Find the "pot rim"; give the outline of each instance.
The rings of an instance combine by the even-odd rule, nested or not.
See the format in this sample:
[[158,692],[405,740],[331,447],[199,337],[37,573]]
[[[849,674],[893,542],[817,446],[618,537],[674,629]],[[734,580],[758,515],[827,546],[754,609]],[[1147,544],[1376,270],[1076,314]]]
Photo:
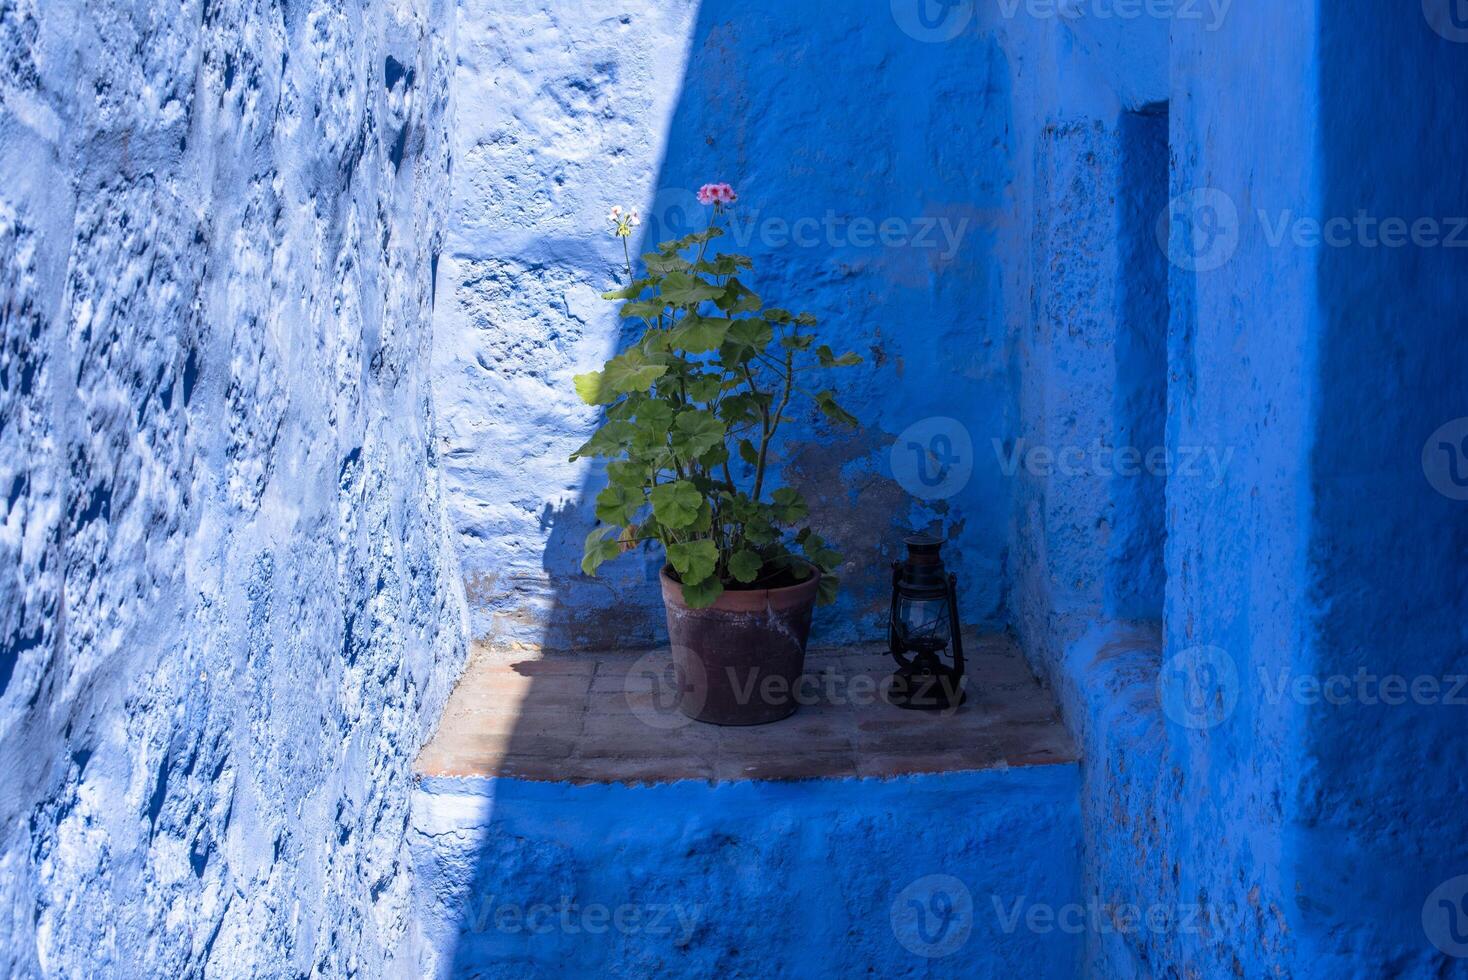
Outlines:
[[690,609],[683,600],[681,584],[671,577],[671,564],[665,564],[659,573],[664,603],[691,614],[713,612],[758,612],[788,609],[814,602],[822,575],[821,569],[801,559],[813,572],[809,578],[792,586],[770,589],[735,590],[727,588],[713,606],[700,610]]

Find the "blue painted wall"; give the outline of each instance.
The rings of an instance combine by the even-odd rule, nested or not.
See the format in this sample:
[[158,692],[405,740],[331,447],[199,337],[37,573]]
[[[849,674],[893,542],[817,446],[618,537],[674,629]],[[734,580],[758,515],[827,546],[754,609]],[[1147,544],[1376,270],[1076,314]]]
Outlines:
[[[860,352],[868,363],[833,378],[863,426],[855,432],[830,429],[806,411],[790,429],[779,458],[780,473],[812,498],[815,521],[846,555],[844,598],[816,620],[817,636],[832,642],[877,634],[903,529],[932,528],[950,538],[949,558],[962,576],[965,620],[996,626],[1003,618],[1008,487],[989,442],[1005,435],[1008,404],[1001,262],[995,251],[1014,173],[1008,60],[994,29],[973,27],[948,44],[923,43],[901,29],[887,0],[831,5],[776,2],[690,4],[645,0],[609,17],[581,3],[546,3],[531,12],[481,1],[464,3],[459,26],[465,61],[455,229],[447,271],[451,301],[440,317],[439,393],[476,633],[498,642],[544,642],[557,648],[652,642],[663,632],[654,553],[622,560],[590,581],[577,568],[602,474],[564,461],[596,423],[595,414],[578,404],[569,381],[625,343],[613,307],[594,298],[620,275],[621,244],[607,235],[610,204],[639,205],[649,217],[643,248],[705,220],[692,191],[710,180],[730,181],[743,196],[726,249],[752,254],[759,263],[752,284],[768,301],[819,314],[833,346]],[[937,417],[910,440],[928,446],[935,431],[954,436],[970,478],[949,498],[927,502],[903,487],[891,469],[890,451],[899,434]]]
[[0,8],[0,437],[0,976],[383,976],[406,950],[412,908],[405,842],[411,760],[432,729],[467,651],[458,573],[441,494],[428,372],[432,255],[442,239],[447,191],[451,8],[425,0],[394,4],[331,0],[142,4],[48,0]]
[[[1454,34],[1446,3],[1436,29],[1420,5],[1236,6],[1218,27],[1178,20],[1170,33],[1171,207],[1166,447],[1174,454],[1198,446],[1228,461],[1221,480],[1167,477],[1165,599],[1161,626],[1122,622],[1101,599],[1097,527],[1116,531],[1099,488],[1051,477],[1022,483],[1016,510],[1016,622],[1038,664],[1054,682],[1083,749],[1087,884],[1092,893],[1198,913],[1198,929],[1091,938],[1086,965],[1094,976],[1152,975],[1170,968],[1205,976],[1463,976],[1465,792],[1460,709],[1442,702],[1463,670],[1464,492],[1450,465],[1464,450],[1464,291],[1462,254],[1445,241],[1452,218],[1468,210],[1463,170],[1440,162],[1462,156],[1463,33]],[[1081,300],[1129,286],[1135,263],[1117,273],[1073,258],[1108,213],[1094,202],[1133,181],[1103,115],[1094,129],[1055,127],[1039,141],[1044,159],[1059,161],[1065,181],[1037,182],[1037,239],[1053,266],[1034,265],[1041,344],[1020,343],[1021,428],[1106,426],[1111,409],[1088,386],[1125,347]],[[1071,299],[1089,314],[1077,336],[1049,314]],[[1380,677],[1428,685],[1387,704]],[[1409,239],[1420,219],[1438,220],[1436,241]],[[1383,245],[1386,220],[1397,219],[1409,241]],[[1318,239],[1330,219],[1346,219],[1334,243]]]
[[[415,796],[413,845],[420,892],[431,897],[423,923],[427,950],[421,975],[463,978],[580,976],[883,977],[1075,977],[1085,932],[1099,916],[1083,908],[1079,893],[1079,816],[1077,767],[1064,765],[881,780],[823,780],[771,783],[570,786],[509,780],[426,779]],[[592,909],[623,910],[620,921],[587,921]]]
[[[1459,4],[1399,5],[1353,1],[1320,6],[1320,214],[1355,219],[1359,213],[1408,228],[1426,219],[1441,229],[1402,244],[1385,225],[1347,247],[1321,247],[1315,280],[1320,298],[1318,417],[1309,471],[1315,504],[1309,546],[1312,658],[1317,676],[1395,675],[1422,686],[1399,700],[1388,688],[1339,704],[1322,701],[1305,708],[1296,835],[1300,962],[1368,975],[1468,976],[1468,878],[1468,742],[1464,729],[1468,687],[1447,698],[1468,668],[1468,420],[1468,171],[1460,164],[1468,155],[1468,30]],[[1353,85],[1364,72],[1393,80],[1390,85]],[[1443,14],[1434,31],[1422,12]]]

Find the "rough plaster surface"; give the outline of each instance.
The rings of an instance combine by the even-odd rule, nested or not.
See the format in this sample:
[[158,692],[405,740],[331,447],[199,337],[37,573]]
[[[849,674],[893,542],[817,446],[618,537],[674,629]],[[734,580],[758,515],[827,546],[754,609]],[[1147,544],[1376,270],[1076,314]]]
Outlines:
[[0,828],[0,974],[65,976],[379,974],[407,928],[409,762],[435,719],[464,651],[457,575],[441,505],[428,382],[432,251],[440,237],[448,167],[446,124],[452,10],[437,2],[352,3],[213,0],[166,4],[23,0],[0,5],[0,318]]
[[[1468,154],[1468,131],[1459,123],[1468,104],[1467,48],[1425,28],[1417,7],[1352,2],[1320,5],[1320,216],[1354,218],[1361,210],[1384,221],[1458,220],[1458,246],[1324,248],[1315,271],[1321,311],[1316,424],[1311,465],[1315,520],[1310,537],[1312,664],[1319,677],[1369,673],[1438,684],[1439,696],[1304,707],[1303,779],[1295,790],[1298,812],[1294,840],[1300,960],[1333,972],[1468,977],[1468,962],[1424,943],[1425,908],[1443,945],[1468,928],[1461,890],[1447,892],[1453,915],[1427,899],[1438,886],[1468,872],[1468,739],[1464,735],[1462,698],[1443,701],[1467,670],[1468,508],[1462,435],[1451,453],[1430,438],[1441,426],[1468,416],[1468,203],[1468,172],[1441,163]],[[1385,74],[1399,90],[1432,93],[1422,99],[1394,100],[1383,86],[1354,91],[1345,80],[1368,71]],[[1435,489],[1423,464],[1425,449],[1433,477],[1460,495],[1454,500]]]
[[[877,635],[904,527],[938,528],[950,538],[949,558],[961,575],[966,621],[994,626],[1002,622],[1007,491],[989,441],[1004,434],[1007,415],[1004,296],[995,244],[1005,223],[1011,169],[1009,67],[994,28],[977,29],[946,45],[922,44],[899,29],[887,0],[839,4],[640,0],[610,11],[575,0],[523,4],[468,0],[460,4],[459,120],[453,221],[437,330],[436,392],[444,422],[444,452],[476,635],[497,642],[543,642],[558,649],[652,643],[664,630],[653,551],[605,565],[598,580],[581,576],[577,566],[603,474],[565,461],[596,424],[596,413],[578,404],[569,380],[615,351],[621,339],[614,308],[596,298],[619,274],[623,252],[604,216],[612,203],[642,207],[646,246],[699,226],[705,217],[692,192],[708,180],[728,180],[743,194],[744,238],[726,237],[723,247],[757,257],[756,289],[780,305],[812,310],[824,319],[833,345],[861,352],[868,364],[833,378],[864,425],[858,432],[833,431],[812,417],[797,418],[778,463],[785,478],[808,492],[816,523],[848,558],[842,604],[817,615],[816,634],[833,643]],[[908,426],[941,416],[956,418],[973,440],[972,479],[950,499],[925,503],[894,480],[889,450]],[[902,247],[862,237],[889,219],[907,224]],[[800,244],[784,244],[801,218],[810,222]]]
[[[1403,219],[1456,215],[1468,208],[1462,171],[1437,162],[1462,153],[1448,107],[1463,105],[1461,49],[1435,35],[1417,8],[1367,4],[1234,8],[1216,29],[1180,20],[1170,31],[1170,194],[1219,194],[1237,208],[1236,241],[1216,267],[1168,269],[1167,449],[1202,448],[1229,465],[1201,480],[1168,476],[1163,628],[1116,621],[1116,593],[1105,585],[1109,496],[1056,478],[1027,479],[1017,492],[1014,624],[1052,682],[1082,750],[1087,900],[1163,910],[1173,927],[1089,935],[1085,968],[1095,976],[1460,976],[1465,966],[1433,945],[1452,939],[1446,920],[1431,934],[1432,891],[1465,871],[1463,751],[1456,710],[1441,703],[1390,704],[1348,682],[1344,702],[1282,692],[1279,686],[1366,675],[1443,680],[1461,672],[1464,514],[1423,475],[1424,440],[1464,410],[1461,252],[1440,246],[1391,248],[1358,240],[1319,249],[1271,239],[1267,226],[1283,217]],[[1100,204],[1131,182],[1124,126],[1105,111],[1087,128],[1039,113],[1036,250],[1030,265],[1040,343],[1018,342],[1021,429],[1105,429],[1124,418],[1128,403],[1098,397],[1112,355],[1125,353],[1126,335],[1092,332],[1118,287],[1125,297],[1138,265],[1104,260],[1112,233],[1126,246],[1125,217]],[[1223,713],[1203,723],[1168,710],[1167,693],[1184,685]],[[1404,102],[1350,84],[1369,73],[1436,95]],[[1185,665],[1200,646],[1231,670],[1199,672]]]
[[[1078,974],[1081,932],[1032,915],[1036,907],[1058,914],[1078,907],[1078,778],[1073,764],[886,780],[824,780],[772,783],[573,786],[502,779],[425,779],[416,793],[412,842],[425,899],[426,975],[443,977],[680,976],[779,977],[1069,977]],[[971,931],[951,953],[935,941],[948,935],[936,921],[926,923],[933,946],[902,944],[922,937],[892,923],[894,902],[905,913],[904,889],[935,873],[960,881],[972,904],[954,906]],[[558,910],[567,905],[641,909],[638,927],[586,931],[580,912],[567,919]],[[526,930],[505,907],[524,914],[539,905],[555,908]],[[652,928],[654,910],[661,910],[667,931]]]

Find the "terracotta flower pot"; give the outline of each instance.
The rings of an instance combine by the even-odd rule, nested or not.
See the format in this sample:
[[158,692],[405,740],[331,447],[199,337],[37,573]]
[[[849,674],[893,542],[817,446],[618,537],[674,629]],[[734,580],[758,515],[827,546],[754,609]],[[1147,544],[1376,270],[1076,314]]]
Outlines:
[[766,724],[791,716],[798,707],[797,696],[821,573],[813,567],[811,577],[791,587],[755,590],[726,590],[711,608],[691,610],[683,601],[682,588],[666,566],[660,575],[678,687],[680,711],[694,720],[718,725],[743,726]]

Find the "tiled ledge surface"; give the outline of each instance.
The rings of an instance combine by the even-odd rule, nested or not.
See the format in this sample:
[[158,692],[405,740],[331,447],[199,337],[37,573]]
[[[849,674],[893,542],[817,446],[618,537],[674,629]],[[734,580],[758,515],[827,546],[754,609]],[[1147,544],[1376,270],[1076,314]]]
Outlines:
[[751,728],[722,728],[687,721],[656,692],[658,669],[667,663],[668,652],[559,655],[539,658],[477,650],[448,704],[437,735],[420,756],[416,770],[425,777],[498,777],[574,783],[659,783],[690,779],[714,782],[898,776],[1067,763],[1077,756],[1060,720],[1054,698],[1034,680],[1022,656],[1006,636],[986,636],[969,639],[969,701],[952,714],[906,711],[886,705],[874,692],[895,666],[880,646],[810,651],[800,711],[782,722]]

